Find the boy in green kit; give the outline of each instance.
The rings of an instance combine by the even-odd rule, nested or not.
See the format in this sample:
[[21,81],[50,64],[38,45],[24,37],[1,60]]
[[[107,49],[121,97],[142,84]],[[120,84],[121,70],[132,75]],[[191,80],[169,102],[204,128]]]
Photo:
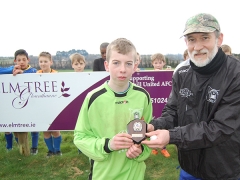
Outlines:
[[132,75],[135,71],[137,67],[136,60],[137,55],[135,46],[128,40],[123,38],[119,38],[109,44],[107,48],[106,60],[104,64],[106,69],[110,74],[110,80],[106,82],[99,87],[88,93],[81,108],[75,129],[74,136],[74,144],[86,155],[90,158],[91,166],[91,171],[89,177],[92,180],[112,179],[116,180],[131,179],[143,180],[146,167],[144,161],[149,157],[151,150],[146,146],[134,144],[131,136],[127,132],[127,124],[134,119],[134,114],[138,114],[139,117],[147,122],[151,121],[152,115],[152,106],[149,94],[145,89],[134,84],[129,81]]

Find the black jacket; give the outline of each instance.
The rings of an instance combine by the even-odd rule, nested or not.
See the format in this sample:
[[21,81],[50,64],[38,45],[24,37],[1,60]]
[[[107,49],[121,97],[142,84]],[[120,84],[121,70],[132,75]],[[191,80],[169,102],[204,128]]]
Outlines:
[[104,61],[106,61],[102,58],[98,58],[100,59],[95,59],[93,63],[93,71],[107,71],[105,70]]
[[151,122],[156,129],[168,129],[170,133],[170,144],[176,144],[178,147],[178,156],[181,168],[190,174],[196,177],[209,180],[214,179],[218,180],[237,179],[240,177],[240,62],[232,56],[226,56],[220,48],[214,59],[204,68],[196,68],[193,64],[179,68],[173,76],[173,87],[169,98],[160,118]]

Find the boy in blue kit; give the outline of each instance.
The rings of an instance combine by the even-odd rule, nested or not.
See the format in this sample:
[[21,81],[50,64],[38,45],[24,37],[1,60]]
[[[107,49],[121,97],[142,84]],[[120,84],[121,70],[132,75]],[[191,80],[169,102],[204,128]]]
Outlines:
[[[0,67],[0,74],[12,74],[14,71],[15,69],[15,72],[18,71],[17,73],[20,73],[19,70],[21,71],[20,68],[20,66],[16,65],[17,66],[4,67]],[[6,147],[8,151],[11,150],[12,150],[12,140],[13,136],[12,133],[8,132],[5,132],[6,143],[7,141]]]
[[132,136],[127,133],[127,124],[132,120],[133,120],[136,114],[142,119],[148,123],[152,117],[152,106],[149,94],[145,89],[134,84],[129,81],[132,75],[136,70],[137,66],[136,61],[137,55],[135,46],[128,39],[121,38],[114,41],[108,45],[106,55],[105,68],[110,74],[110,80],[106,82],[99,87],[88,93],[82,105],[75,129],[74,136],[74,144],[86,155],[90,158],[91,166],[91,171],[88,178],[92,180],[101,179],[110,179],[119,180],[132,179],[143,180],[145,172],[146,166],[144,162],[149,156],[152,151],[146,146],[138,145],[133,143]]
[[[14,55],[14,63],[19,66],[23,74],[24,73],[36,73],[37,70],[34,68],[33,68],[28,64],[30,60],[29,59],[28,54],[24,49],[20,49],[16,51]],[[36,155],[38,152],[37,146],[38,147],[39,132],[31,132],[32,142],[32,148],[31,146],[30,152],[32,155]],[[7,132],[6,131],[5,136],[7,143],[7,145],[6,146],[8,150],[12,149],[12,140],[13,136],[12,133]],[[18,142],[18,140],[17,133],[14,133],[16,141]],[[13,70],[15,69],[13,66]]]
[[0,67],[0,74],[12,74],[16,75],[17,74],[21,74],[22,73],[22,69],[21,71],[20,66],[16,65],[14,66],[4,67]]
[[[83,72],[86,64],[85,57],[82,55],[78,53],[73,53],[75,54],[70,55],[71,65],[72,63],[72,68],[73,68],[75,72]],[[81,153],[80,149],[78,149],[78,153],[80,154]]]
[[13,72],[13,66],[9,66],[11,67],[0,67],[0,74],[12,74]]

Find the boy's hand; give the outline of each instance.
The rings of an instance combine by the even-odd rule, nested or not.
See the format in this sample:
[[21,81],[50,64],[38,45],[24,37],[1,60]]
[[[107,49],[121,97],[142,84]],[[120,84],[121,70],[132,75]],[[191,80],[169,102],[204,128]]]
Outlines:
[[21,66],[19,65],[15,65],[13,70],[13,74],[14,76],[18,74],[22,74],[23,72],[23,70],[21,70]]
[[131,135],[130,135],[126,133],[121,133],[116,135],[110,140],[109,145],[112,150],[114,150],[127,149],[131,147],[133,145],[133,141]]
[[131,159],[138,157],[142,152],[142,149],[141,144],[137,145],[139,144],[133,144],[128,150],[126,153],[126,156]]

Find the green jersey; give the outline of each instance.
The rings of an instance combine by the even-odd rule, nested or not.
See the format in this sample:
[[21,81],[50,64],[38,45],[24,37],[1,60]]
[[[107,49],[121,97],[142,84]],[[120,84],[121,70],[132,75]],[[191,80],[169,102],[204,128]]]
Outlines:
[[144,179],[144,175],[146,167],[144,162],[150,155],[151,151],[147,146],[143,145],[143,152],[137,157],[133,159],[129,159],[126,155],[126,150],[111,151],[108,146],[109,139],[119,133],[127,133],[127,124],[134,119],[134,115],[138,114],[140,118],[149,123],[152,118],[152,105],[150,97],[146,90],[130,82],[130,85],[128,91],[122,94],[118,94],[112,91],[106,83],[88,93],[82,105],[75,129],[74,136],[74,143],[82,152],[90,158],[91,162],[91,170],[89,179],[98,180],[120,180],[135,179],[139,180]]

